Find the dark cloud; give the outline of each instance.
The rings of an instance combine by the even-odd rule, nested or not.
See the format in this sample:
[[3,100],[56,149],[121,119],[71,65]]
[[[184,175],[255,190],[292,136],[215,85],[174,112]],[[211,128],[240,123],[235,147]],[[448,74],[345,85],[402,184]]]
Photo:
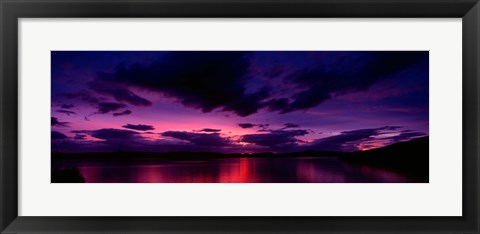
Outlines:
[[410,140],[417,137],[425,136],[425,134],[420,132],[412,131],[408,131],[410,132],[403,132],[396,136],[390,137],[386,139],[392,139],[392,142],[399,142],[403,141]]
[[241,123],[237,125],[240,126],[242,128],[252,128],[254,127],[263,128],[263,129],[269,126],[269,124],[259,124],[245,123]]
[[[170,147],[161,141],[148,140],[143,137],[139,132],[130,130],[109,128],[102,128],[104,129],[90,130],[75,130],[71,132],[76,134],[73,140],[64,140],[55,145],[56,149],[61,151],[70,152],[73,146],[78,149],[76,150],[80,152],[121,151],[154,151],[158,152],[163,151],[169,151],[173,149],[177,150],[181,150],[180,146],[176,148],[174,146]],[[100,141],[94,141],[86,139],[87,135],[102,140]]]
[[355,144],[360,141],[368,139],[373,136],[379,135],[381,129],[377,128],[378,129],[363,129],[351,131],[347,131],[341,132],[341,134],[316,140],[312,143],[310,148],[317,150],[324,151],[354,151],[358,150]]
[[124,110],[126,111],[113,113],[113,116],[116,116],[114,117],[118,116],[129,115],[133,112],[129,110]]
[[277,77],[283,73],[284,72],[284,68],[280,66],[273,66],[273,67],[266,69],[266,70],[263,75],[269,78],[273,78]]
[[209,128],[205,128],[197,131],[202,132],[219,132],[222,130],[220,129],[213,129]]
[[386,130],[393,131],[398,130],[404,127],[400,126],[386,126],[378,129],[382,130]]
[[127,88],[121,86],[113,82],[109,82],[98,79],[87,84],[89,85],[90,89],[98,93],[112,96],[116,101],[121,102],[125,102],[135,106],[150,106],[153,104],[148,100],[139,96]]
[[314,107],[336,95],[341,95],[346,93],[364,90],[377,82],[388,78],[393,74],[423,59],[428,59],[428,52],[417,51],[419,52],[408,51],[382,52],[376,51],[359,53],[355,56],[351,54],[340,59],[334,64],[325,63],[324,66],[320,66],[299,72],[290,76],[289,80],[298,87],[303,90],[295,94],[291,97],[293,100],[287,104],[287,107],[280,109],[280,105],[275,102],[270,103],[269,109],[274,110],[276,109],[283,113],[306,109]]
[[60,140],[67,139],[68,137],[62,133],[57,131],[51,131],[51,139],[54,140]]
[[140,134],[137,132],[128,130],[116,129],[101,129],[99,130],[92,131],[91,136],[96,138],[109,140],[107,139],[129,139],[138,134]]
[[241,137],[242,142],[252,143],[257,145],[266,146],[270,147],[288,143],[295,143],[300,141],[294,137],[301,136],[308,134],[308,130],[273,130],[268,133],[258,134],[248,134]]
[[148,65],[136,64],[129,66],[120,65],[117,71],[113,73],[99,73],[97,79],[129,85],[162,93],[167,96],[178,99],[183,105],[202,110],[204,112],[210,112],[218,108],[236,113],[241,116],[246,116],[256,112],[260,107],[259,102],[268,96],[267,90],[262,90],[251,93],[247,93],[245,85],[246,81],[246,74],[250,64],[248,57],[248,53],[237,51],[226,51],[222,52],[208,51],[177,51],[175,52],[170,52],[164,57]]
[[83,134],[76,134],[74,137],[75,140],[82,140],[86,139],[87,135]]
[[190,142],[196,145],[201,146],[211,147],[214,146],[229,146],[231,143],[229,139],[221,137],[219,133],[198,133],[194,132],[176,131],[168,131],[160,134],[163,136],[169,137]]
[[69,115],[74,115],[77,113],[73,111],[64,110],[60,109],[61,110],[56,110],[56,112],[61,113],[63,113]]
[[62,109],[70,109],[74,107],[74,105],[72,104],[63,104],[59,107]]
[[65,127],[69,127],[69,122],[61,122],[55,117],[51,117],[51,126]]
[[121,103],[107,102],[101,102],[103,103],[98,103],[97,110],[97,112],[95,113],[102,114],[106,114],[110,112],[116,111],[120,109],[126,108],[126,105]]
[[252,94],[246,94],[244,95],[240,98],[234,101],[227,105],[222,109],[225,111],[232,111],[236,113],[238,115],[244,117],[255,113],[264,105],[260,102],[270,96],[268,88],[262,88],[261,90]]
[[247,123],[241,123],[237,125],[240,126],[242,128],[252,128],[256,126],[255,124]]
[[139,133],[135,131],[119,129],[105,128],[104,129],[92,130],[78,130],[72,131],[72,133],[83,134],[87,134],[91,136],[96,138],[105,140],[120,139],[130,139],[134,138],[139,135]]
[[156,129],[152,126],[150,125],[136,124],[138,125],[128,124],[126,125],[121,126],[124,128],[136,130],[143,131],[153,130]]
[[[321,51],[313,53],[276,51],[251,52],[233,51],[173,51],[169,52],[156,52],[146,60],[119,56],[124,52],[101,52],[109,56],[123,58],[114,61],[123,61],[119,64],[110,60],[96,75],[92,81],[84,81],[89,89],[63,94],[66,99],[79,99],[92,106],[112,100],[119,103],[137,106],[151,106],[152,102],[141,96],[145,90],[161,93],[165,97],[174,99],[185,106],[207,112],[216,110],[234,113],[243,117],[251,115],[261,110],[283,113],[304,110],[317,106],[333,97],[360,91],[365,91],[373,85],[389,78],[410,66],[422,61],[428,61],[428,51],[357,51],[353,52],[343,51]],[[69,104],[62,104],[62,109],[68,109]],[[92,52],[90,56],[96,56],[100,52]],[[139,58],[144,53],[134,52]],[[71,60],[78,55],[72,54]],[[72,102],[77,106],[82,103]],[[63,95],[58,92],[55,96]]]
[[268,110],[273,111],[278,111],[286,109],[289,105],[290,101],[286,98],[279,98],[277,99],[275,98],[268,101],[263,104]]
[[260,128],[263,128],[264,129],[270,125],[268,124],[257,124],[256,126]]
[[[314,107],[327,100],[332,97],[328,91],[323,91],[324,87],[320,86],[312,86],[307,90],[293,95],[293,101],[287,104],[285,108],[280,110],[280,113],[288,113],[294,111],[306,109]],[[273,109],[273,106],[268,108]]]
[[374,136],[378,136],[386,133],[389,131],[396,130],[402,127],[398,126],[386,126],[384,127],[367,129],[363,129],[348,131],[344,131],[337,135],[320,139],[314,140],[308,148],[317,150],[326,151],[354,151],[358,150],[357,144],[363,142],[367,140],[372,140]]
[[94,105],[100,102],[101,100],[93,95],[91,92],[84,90],[81,91],[72,93],[64,93],[60,95],[68,99],[78,99],[83,101],[89,104],[93,104]]
[[296,128],[300,127],[300,125],[292,123],[286,123],[284,124],[285,128],[284,126],[285,130],[287,128]]
[[[151,140],[147,140],[139,134],[126,133],[114,131],[116,129],[98,129],[100,130],[88,131],[76,131],[83,133],[79,133],[72,139],[65,139],[52,141],[52,150],[59,152],[105,152],[126,151],[149,152],[178,152],[182,151],[197,152],[218,152],[219,148],[226,149],[228,146],[212,144],[193,144],[190,142],[186,142],[175,140],[165,139]],[[101,141],[92,141],[85,138],[91,134],[100,137]]]

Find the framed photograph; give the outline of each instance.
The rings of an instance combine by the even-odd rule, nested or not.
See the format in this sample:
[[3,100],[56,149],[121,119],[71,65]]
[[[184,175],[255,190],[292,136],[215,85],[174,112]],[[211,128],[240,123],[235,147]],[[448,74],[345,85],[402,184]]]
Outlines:
[[1,17],[1,155],[0,233],[198,233],[215,232],[276,233],[401,232],[418,233],[423,232],[478,233],[479,125],[479,26],[480,6],[477,0],[354,1],[332,0],[295,1],[287,0],[257,1],[167,1],[163,0],[133,1],[46,0],[26,1],[3,0],[0,5]]

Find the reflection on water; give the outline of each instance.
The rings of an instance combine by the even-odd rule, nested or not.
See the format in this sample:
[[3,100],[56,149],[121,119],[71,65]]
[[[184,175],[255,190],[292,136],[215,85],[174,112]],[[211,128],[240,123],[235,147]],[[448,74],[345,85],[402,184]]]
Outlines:
[[406,177],[394,172],[376,168],[348,164],[334,157],[316,158],[312,157],[298,158],[233,158],[179,161],[171,160],[148,159],[132,160],[120,160],[116,161],[108,160],[73,159],[53,161],[52,168],[71,167],[76,167],[84,177],[87,183],[342,183],[363,182],[367,183],[386,182],[412,182]]

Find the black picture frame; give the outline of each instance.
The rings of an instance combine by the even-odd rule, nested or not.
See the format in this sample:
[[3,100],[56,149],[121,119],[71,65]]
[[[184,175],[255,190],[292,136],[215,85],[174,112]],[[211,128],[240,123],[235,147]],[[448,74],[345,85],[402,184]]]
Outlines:
[[[479,121],[480,11],[478,0],[259,0],[128,0],[111,1],[107,0],[0,0],[1,25],[0,30],[1,46],[0,53],[1,75],[0,79],[1,97],[0,108],[1,112],[0,127],[0,181],[0,233],[188,233],[318,233],[353,232],[418,233],[422,232],[439,233],[479,233],[479,156]],[[32,217],[18,216],[18,161],[18,81],[17,77],[18,65],[18,18],[39,18],[78,17],[99,18],[112,17],[257,17],[262,18],[275,17],[319,17],[428,18],[463,18],[463,31],[463,94],[463,216],[459,217]]]

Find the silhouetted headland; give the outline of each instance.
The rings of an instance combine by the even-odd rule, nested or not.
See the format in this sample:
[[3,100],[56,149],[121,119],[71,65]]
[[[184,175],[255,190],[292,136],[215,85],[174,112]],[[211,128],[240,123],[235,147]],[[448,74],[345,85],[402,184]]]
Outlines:
[[428,182],[429,174],[429,136],[417,138],[407,142],[401,142],[384,147],[365,151],[359,151],[346,154],[340,158],[351,164],[364,165],[388,169],[402,173],[418,179],[423,182]]

